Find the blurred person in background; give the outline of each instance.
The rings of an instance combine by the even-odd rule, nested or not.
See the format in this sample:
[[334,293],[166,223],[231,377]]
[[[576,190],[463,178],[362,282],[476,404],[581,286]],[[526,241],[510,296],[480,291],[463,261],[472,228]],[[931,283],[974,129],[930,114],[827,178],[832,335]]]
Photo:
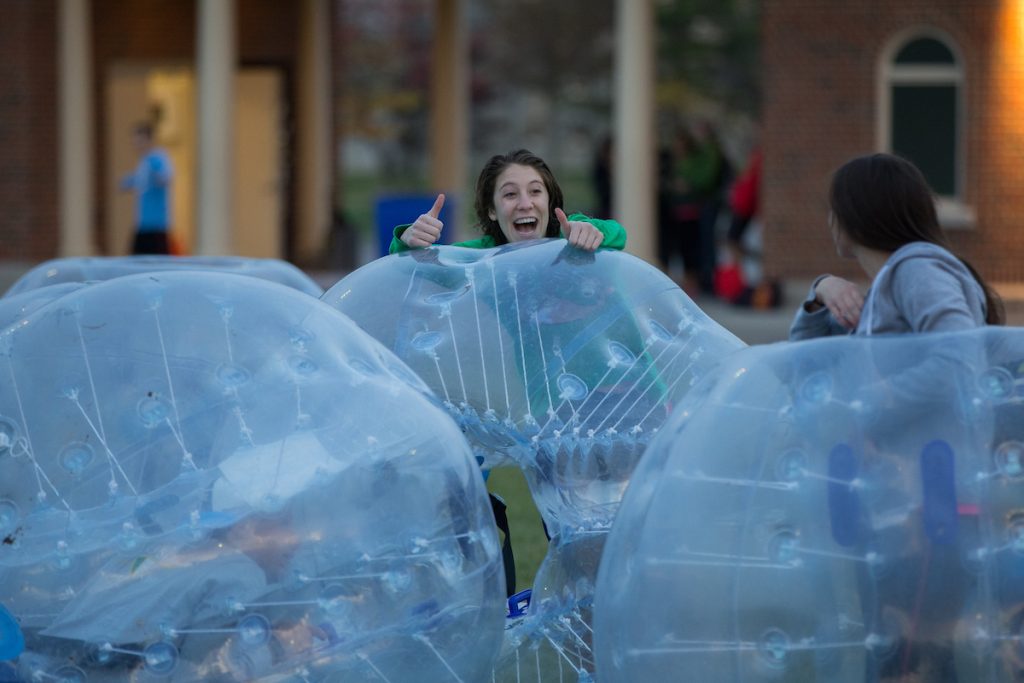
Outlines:
[[696,122],[693,128],[697,151],[691,157],[690,173],[693,180],[692,187],[700,203],[699,228],[699,254],[697,278],[702,294],[714,294],[714,273],[718,259],[718,239],[716,228],[721,208],[725,204],[733,173],[731,164],[725,154],[716,130],[707,120],[701,119]]
[[731,217],[726,243],[734,262],[738,263],[748,254],[743,242],[750,224],[759,212],[759,197],[761,177],[762,153],[759,145],[755,145],[750,154],[746,165],[729,190],[729,206]]
[[659,179],[658,202],[658,255],[662,269],[671,276],[676,258],[682,261],[683,277],[680,286],[692,297],[697,296],[700,251],[699,236],[700,202],[694,191],[689,171],[691,164],[690,157],[695,154],[696,144],[688,129],[681,127],[675,131],[670,146],[660,150],[658,158]]
[[664,204],[659,221],[659,257],[663,268],[668,272],[676,255],[682,259],[684,272],[682,287],[692,298],[701,293],[713,293],[714,270],[716,261],[715,225],[720,207],[723,184],[728,167],[714,131],[705,121],[691,129],[682,125],[675,131],[670,152],[663,152],[659,162],[661,169],[661,182],[665,196],[658,202]]
[[120,183],[120,189],[134,192],[136,200],[136,227],[131,250],[131,254],[170,254],[170,211],[173,168],[167,152],[154,144],[154,127],[148,123],[138,123],[133,129],[133,141],[140,160],[134,171],[123,177]]

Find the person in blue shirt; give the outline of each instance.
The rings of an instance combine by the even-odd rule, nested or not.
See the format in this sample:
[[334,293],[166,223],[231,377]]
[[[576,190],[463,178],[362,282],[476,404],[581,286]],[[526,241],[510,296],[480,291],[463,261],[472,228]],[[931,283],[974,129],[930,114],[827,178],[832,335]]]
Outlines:
[[173,168],[167,152],[154,144],[154,131],[152,125],[141,122],[133,128],[133,140],[140,159],[135,170],[121,179],[120,189],[134,191],[136,199],[136,228],[131,250],[132,254],[170,254],[168,233],[170,229],[170,209]]

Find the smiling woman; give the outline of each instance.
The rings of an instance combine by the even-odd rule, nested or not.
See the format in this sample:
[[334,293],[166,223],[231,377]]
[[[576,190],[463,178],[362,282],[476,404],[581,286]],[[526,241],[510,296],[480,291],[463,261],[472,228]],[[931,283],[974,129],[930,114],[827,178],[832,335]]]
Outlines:
[[[573,245],[591,252],[601,247],[621,250],[625,246],[626,234],[622,226],[614,220],[593,219],[578,213],[567,216],[564,211],[562,191],[546,163],[524,148],[507,154],[493,156],[482,169],[476,185],[475,212],[484,237],[457,243],[458,247],[489,248],[509,243],[548,237],[564,237]],[[411,224],[396,226],[390,249],[391,254],[435,244],[444,225],[439,216],[446,197],[440,193],[431,209]]]
[[491,206],[487,212],[489,220],[497,222],[501,232],[507,241],[512,242],[545,237],[548,226],[541,222],[549,213],[549,197],[542,178],[533,167],[514,164],[509,166],[498,176]]

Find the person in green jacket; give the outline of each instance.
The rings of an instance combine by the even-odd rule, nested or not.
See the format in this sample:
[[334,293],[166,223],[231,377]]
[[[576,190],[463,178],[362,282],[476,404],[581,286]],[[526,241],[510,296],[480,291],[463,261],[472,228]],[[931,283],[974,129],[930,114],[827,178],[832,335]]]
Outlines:
[[[564,237],[574,246],[589,251],[602,247],[621,250],[626,244],[626,231],[617,221],[595,219],[576,213],[567,216],[563,209],[563,194],[552,172],[541,158],[523,148],[506,154],[493,156],[485,165],[478,178],[474,208],[483,236],[453,245],[471,248],[491,248],[509,243],[542,238]],[[445,200],[445,194],[439,194],[432,208],[411,224],[396,226],[389,250],[391,254],[431,246],[439,239],[443,225],[439,215]]]

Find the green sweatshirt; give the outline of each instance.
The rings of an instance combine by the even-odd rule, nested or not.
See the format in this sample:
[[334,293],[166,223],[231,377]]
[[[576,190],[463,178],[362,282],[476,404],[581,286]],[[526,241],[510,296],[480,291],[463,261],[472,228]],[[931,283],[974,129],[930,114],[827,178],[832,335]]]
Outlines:
[[721,173],[722,158],[716,146],[710,143],[698,145],[693,152],[677,162],[676,169],[677,173],[685,180],[689,187],[688,194],[697,199],[702,199],[711,196],[716,189],[716,184]]
[[[598,229],[604,237],[600,247],[609,249],[622,250],[626,243],[626,231],[617,221],[609,219],[595,219],[580,213],[575,213],[568,216],[568,221],[580,221],[589,223]],[[455,243],[451,246],[482,249],[491,248],[498,246],[492,236],[485,235],[478,238]],[[412,224],[405,224],[394,227],[393,238],[389,250],[390,254],[400,253],[412,249],[401,240],[401,235]]]

